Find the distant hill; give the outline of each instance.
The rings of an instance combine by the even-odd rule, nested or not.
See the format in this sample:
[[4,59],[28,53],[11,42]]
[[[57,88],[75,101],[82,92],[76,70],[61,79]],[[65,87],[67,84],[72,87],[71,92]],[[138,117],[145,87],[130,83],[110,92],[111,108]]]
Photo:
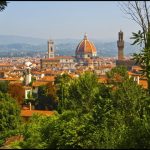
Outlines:
[[21,36],[7,35],[0,35],[0,45],[12,44],[19,43],[24,43],[34,45],[44,44],[47,40],[45,39],[39,38],[27,37]]
[[[0,35],[0,56],[2,56],[7,53],[8,56],[11,52],[11,55],[15,56],[16,54],[19,55],[18,52],[23,54],[26,55],[33,53],[37,53],[39,52],[46,53],[47,51],[47,39],[34,38],[30,37],[16,36]],[[54,39],[55,44],[56,54],[63,55],[75,55],[75,50],[78,44],[82,39]],[[115,42],[102,42],[98,40],[93,39],[90,40],[93,41],[97,49],[98,56],[104,56],[106,57],[117,56],[117,43]],[[128,56],[135,52],[137,52],[139,51],[139,47],[135,46],[132,46],[129,42],[125,42],[125,46],[124,51],[126,56]]]

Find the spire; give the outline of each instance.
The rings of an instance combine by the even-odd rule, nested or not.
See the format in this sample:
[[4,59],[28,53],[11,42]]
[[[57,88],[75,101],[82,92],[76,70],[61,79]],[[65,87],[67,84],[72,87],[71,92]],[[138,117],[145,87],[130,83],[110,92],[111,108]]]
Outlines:
[[120,34],[123,33],[121,29],[120,30],[119,34],[120,32]]
[[87,33],[85,33],[84,38],[84,40],[87,40]]

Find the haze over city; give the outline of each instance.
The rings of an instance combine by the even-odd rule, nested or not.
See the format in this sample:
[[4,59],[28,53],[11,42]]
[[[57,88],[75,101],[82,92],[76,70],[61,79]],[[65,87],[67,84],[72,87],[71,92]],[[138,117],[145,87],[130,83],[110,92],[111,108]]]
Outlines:
[[[121,6],[117,1],[110,2],[106,1],[94,1],[87,2],[69,1],[46,1],[34,2],[26,1],[22,2],[14,1],[16,2],[0,1],[0,149],[144,149],[150,149],[150,61],[150,1],[126,1],[120,2]],[[121,7],[127,13],[125,14],[121,11]]]
[[21,1],[20,2],[14,1],[9,1],[7,9],[0,14],[0,18],[1,22],[0,27],[0,35],[17,35],[21,36],[34,37],[48,39],[50,38],[55,39],[82,39],[85,31],[90,39],[97,39],[103,41],[116,41],[118,35],[118,31],[121,29],[124,33],[124,37],[125,41],[130,41],[129,37],[130,38],[133,32],[138,32],[139,28],[136,23],[126,18],[124,14],[121,11],[116,1],[112,2],[97,1],[93,2],[91,1],[83,2],[71,1],[69,2],[65,1],[62,2],[58,1],[46,2],[39,1],[41,2]]

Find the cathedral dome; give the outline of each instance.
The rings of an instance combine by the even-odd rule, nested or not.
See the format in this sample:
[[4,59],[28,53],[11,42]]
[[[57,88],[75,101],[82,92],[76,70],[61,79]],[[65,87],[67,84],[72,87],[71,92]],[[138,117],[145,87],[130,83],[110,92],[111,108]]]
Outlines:
[[78,52],[81,53],[79,52],[85,53],[89,53],[96,52],[96,48],[92,42],[88,40],[86,33],[84,37],[84,38],[78,45],[76,49],[77,54]]
[[88,39],[86,34],[85,33],[84,38],[78,45],[76,49],[76,56],[82,57],[83,55],[87,55],[87,57],[97,56],[96,55],[96,48],[94,44],[90,41]]

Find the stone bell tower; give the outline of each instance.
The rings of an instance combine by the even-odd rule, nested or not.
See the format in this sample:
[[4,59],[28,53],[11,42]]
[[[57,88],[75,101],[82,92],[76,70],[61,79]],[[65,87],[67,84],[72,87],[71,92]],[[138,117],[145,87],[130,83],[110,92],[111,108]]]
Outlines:
[[117,43],[118,51],[118,60],[124,60],[124,42],[123,37],[123,33],[120,29],[120,32],[118,34],[118,39]]
[[52,40],[48,40],[48,58],[54,58],[54,42]]

